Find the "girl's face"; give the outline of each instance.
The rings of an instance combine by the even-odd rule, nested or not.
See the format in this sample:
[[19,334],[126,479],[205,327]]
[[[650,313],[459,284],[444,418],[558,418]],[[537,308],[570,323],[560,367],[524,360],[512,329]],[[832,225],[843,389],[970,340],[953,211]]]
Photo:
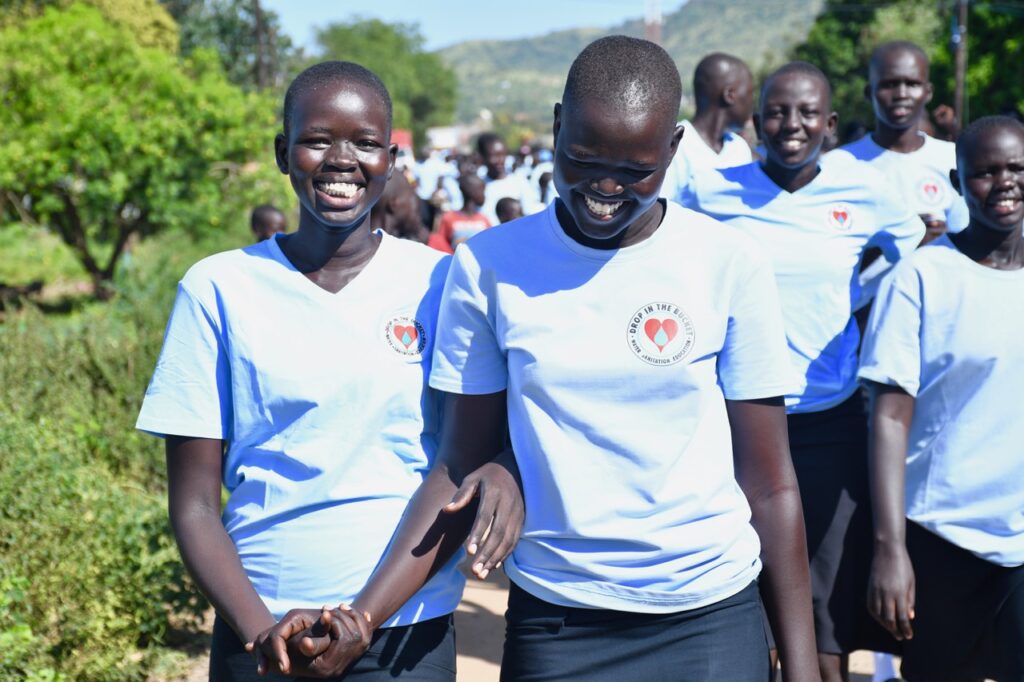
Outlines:
[[293,109],[288,136],[278,134],[275,144],[277,162],[282,172],[287,173],[300,203],[300,225],[316,225],[332,231],[346,231],[362,225],[383,192],[397,156],[397,145],[390,145],[390,131],[384,102],[377,92],[360,83],[340,81],[300,94]]
[[766,149],[768,163],[791,170],[817,163],[821,148],[826,136],[833,134],[837,123],[837,115],[832,111],[825,83],[811,75],[797,72],[790,72],[774,76],[763,94],[758,121],[760,133]]
[[999,127],[978,136],[976,143],[962,153],[958,159],[958,171],[951,174],[951,179],[963,195],[969,209],[972,225],[977,224],[993,231],[1005,233],[1019,228],[1024,220],[1024,135],[1019,128]]
[[683,129],[676,129],[674,113],[646,110],[616,110],[600,103],[583,101],[556,106],[554,125],[555,147],[553,181],[561,199],[580,232],[590,239],[603,240],[618,236],[652,208],[657,199],[666,170],[675,152]]

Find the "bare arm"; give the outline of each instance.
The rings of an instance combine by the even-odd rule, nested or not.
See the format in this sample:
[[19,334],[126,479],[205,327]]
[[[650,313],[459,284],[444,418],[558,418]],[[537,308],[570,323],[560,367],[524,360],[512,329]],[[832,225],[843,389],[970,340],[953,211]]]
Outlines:
[[[451,558],[461,543],[467,539],[475,573],[482,576],[501,562],[517,541],[524,516],[516,468],[510,450],[505,450],[506,424],[506,392],[485,395],[447,395],[441,442],[434,466],[410,502],[387,553],[351,607],[365,616],[372,630],[382,625]],[[318,614],[295,610],[269,631],[261,634],[255,643],[284,673],[292,669],[286,648],[291,638],[300,637],[299,650],[310,660],[300,673],[326,677],[340,674],[350,663],[364,653],[369,643],[368,636],[335,637],[317,636],[309,624]],[[481,507],[470,503],[478,490]],[[332,618],[345,615],[335,609]]]
[[253,588],[245,573],[235,547],[223,525],[220,513],[223,440],[169,436],[166,440],[166,457],[168,477],[168,502],[171,524],[184,562],[194,580],[213,605],[219,615],[225,619],[243,641],[247,641],[266,628],[274,624],[274,619]]
[[783,678],[788,682],[819,679],[812,613],[808,558],[800,497],[789,450],[787,422],[782,397],[762,400],[726,401],[732,436],[736,477],[750,504],[752,515],[751,521],[761,540],[763,569],[760,581],[761,592],[783,663]]
[[916,400],[900,387],[871,383],[872,407],[870,420],[869,469],[872,511],[874,522],[874,552],[868,589],[867,606],[872,615],[899,640],[913,637],[915,577],[905,545],[905,471],[909,431]]

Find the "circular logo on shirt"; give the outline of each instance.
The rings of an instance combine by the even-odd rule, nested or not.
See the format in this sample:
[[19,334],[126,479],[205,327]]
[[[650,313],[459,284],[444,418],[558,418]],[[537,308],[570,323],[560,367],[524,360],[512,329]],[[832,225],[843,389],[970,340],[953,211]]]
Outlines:
[[400,355],[408,357],[420,355],[425,347],[426,343],[426,335],[423,325],[413,317],[403,315],[390,318],[385,325],[385,341],[390,348]]
[[851,229],[853,222],[853,216],[851,207],[844,203],[838,203],[829,207],[827,214],[827,220],[830,226],[837,230],[843,231],[847,231]]
[[693,322],[678,306],[669,303],[655,302],[643,306],[630,317],[627,327],[627,343],[636,356],[648,364],[659,366],[676,364],[693,349],[695,334]]
[[934,179],[929,178],[921,181],[919,188],[919,196],[924,203],[930,205],[936,205],[941,203],[944,198],[944,191],[942,185]]

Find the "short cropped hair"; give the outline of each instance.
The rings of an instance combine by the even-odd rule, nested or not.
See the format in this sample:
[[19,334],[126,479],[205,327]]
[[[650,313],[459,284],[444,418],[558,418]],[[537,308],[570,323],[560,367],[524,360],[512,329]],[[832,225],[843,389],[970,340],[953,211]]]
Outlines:
[[760,93],[760,99],[763,105],[765,94],[775,78],[783,75],[794,74],[801,74],[819,80],[825,87],[826,100],[829,108],[831,107],[832,95],[832,91],[830,83],[827,77],[822,70],[813,64],[802,61],[794,61],[786,64],[779,68],[764,79]]
[[568,74],[562,98],[563,107],[585,100],[595,100],[617,107],[635,108],[643,106],[671,112],[674,118],[678,114],[681,98],[681,82],[677,67],[666,51],[653,42],[621,35],[613,35],[596,40],[586,47],[574,60]]
[[964,156],[969,149],[976,145],[981,136],[1002,129],[1014,131],[1024,137],[1024,124],[1012,116],[1000,115],[994,115],[980,118],[973,122],[964,129],[956,141],[956,157],[958,161]]
[[476,144],[476,148],[481,157],[485,157],[487,154],[488,148],[495,143],[500,143],[504,145],[503,139],[497,134],[490,132],[484,132],[477,137]]
[[346,81],[358,83],[370,89],[379,95],[385,106],[387,123],[389,130],[392,124],[393,110],[391,97],[386,87],[375,73],[356,63],[344,61],[326,61],[312,65],[300,73],[290,84],[285,95],[283,110],[283,128],[287,136],[295,105],[298,99],[307,92],[319,89],[329,84],[341,81]]
[[726,53],[717,52],[709,54],[702,58],[695,69],[693,79],[693,92],[698,108],[706,107],[719,96],[725,86],[734,83],[738,76],[743,73],[750,74],[749,68],[741,59]]
[[910,41],[901,40],[883,43],[875,47],[871,54],[869,62],[869,76],[874,73],[877,68],[878,62],[885,56],[893,52],[909,52],[921,58],[925,65],[926,69],[930,68],[930,61],[925,51],[918,45]]
[[278,215],[283,216],[283,212],[276,207],[270,204],[262,204],[254,208],[251,213],[250,220],[250,225],[252,229],[256,229],[260,225]]

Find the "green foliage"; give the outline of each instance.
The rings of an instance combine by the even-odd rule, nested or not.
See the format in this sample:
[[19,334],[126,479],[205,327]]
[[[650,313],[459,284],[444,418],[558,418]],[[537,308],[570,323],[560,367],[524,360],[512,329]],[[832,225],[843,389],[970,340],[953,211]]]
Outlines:
[[346,24],[332,24],[317,32],[317,41],[321,48],[323,58],[354,61],[375,72],[386,85],[393,99],[395,127],[412,129],[418,143],[424,142],[426,127],[450,124],[455,110],[456,92],[456,76],[436,54],[424,52],[422,37],[414,26],[403,24],[389,24],[373,18]]
[[[588,43],[604,35],[619,34],[645,37],[643,20],[633,20],[607,29],[585,28],[556,32],[534,38],[503,41],[472,41],[445,48],[438,53],[457,72],[459,83],[458,119],[471,122],[483,108],[491,110],[498,121],[502,116],[519,116],[518,124],[527,126],[537,133],[550,133],[553,104],[559,100],[571,62]],[[688,109],[693,71],[701,57],[712,51],[725,51],[746,60],[756,72],[761,67],[778,65],[791,45],[802,40],[823,4],[823,0],[774,0],[770,2],[733,2],[729,0],[692,0],[675,11],[664,15],[662,45],[673,58],[681,73],[684,91],[683,109]]]
[[257,203],[280,200],[284,195],[270,152],[276,127],[276,103],[255,94],[246,95],[226,81],[213,54],[199,50],[184,64],[164,51],[137,46],[128,30],[107,21],[97,9],[75,4],[63,12],[50,8],[40,17],[0,30],[0,60],[7,66],[0,74],[0,178],[7,220],[34,221],[57,231],[99,286],[111,280],[125,243],[136,233],[146,236],[172,228],[198,233],[220,229],[231,216]]
[[276,13],[263,9],[258,0],[160,0],[180,26],[181,54],[188,57],[197,49],[213,49],[219,56],[221,64],[230,81],[248,90],[272,88],[279,91],[285,86],[288,75],[299,67],[302,52],[294,48],[289,37],[281,31],[279,18]]
[[171,625],[194,624],[207,607],[188,580],[174,544],[165,509],[165,479],[161,441],[133,430],[134,421],[161,343],[177,280],[192,261],[209,252],[249,241],[245,222],[240,216],[224,231],[194,246],[179,234],[162,235],[141,245],[131,263],[116,279],[121,294],[109,303],[96,303],[72,317],[45,316],[30,308],[8,316],[0,326],[0,479],[0,679],[75,680],[144,680],[153,670],[165,667],[169,658],[163,647]]
[[[99,10],[106,19],[127,29],[132,35],[136,43],[141,46],[158,48],[170,54],[176,54],[179,48],[178,26],[172,17],[156,0],[77,0]],[[0,23],[22,21],[38,14],[46,7],[65,9],[71,6],[76,0],[7,0],[2,6],[3,18]]]
[[[921,45],[932,61],[931,77],[935,88],[932,106],[953,103],[955,86],[954,55],[948,42],[953,8],[951,2],[932,0],[903,0],[881,4],[873,0],[829,0],[823,13],[818,17],[805,42],[792,51],[794,58],[810,61],[821,67],[829,77],[834,89],[834,107],[840,114],[840,123],[854,119],[873,121],[871,105],[864,96],[870,52],[880,43],[893,40],[909,40]],[[1012,108],[1024,108],[1024,7],[1016,8],[1008,3],[979,0],[969,4],[967,85],[970,119]]]

